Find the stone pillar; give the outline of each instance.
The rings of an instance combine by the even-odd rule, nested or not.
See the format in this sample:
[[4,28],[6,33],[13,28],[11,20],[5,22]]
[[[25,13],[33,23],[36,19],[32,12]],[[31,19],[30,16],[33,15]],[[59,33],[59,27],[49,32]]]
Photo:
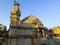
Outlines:
[[0,45],[2,45],[3,41],[2,43],[2,39],[0,39]]
[[10,45],[11,45],[11,38],[10,40]]
[[42,28],[42,36],[44,39],[44,30]]
[[32,36],[31,41],[31,45],[34,45],[34,38]]
[[35,38],[35,45],[38,45],[38,38]]
[[5,45],[8,45],[8,39],[6,37],[5,41]]
[[19,41],[17,37],[16,41],[16,45],[19,45]]
[[39,39],[39,28],[34,29],[36,30],[36,36],[35,41],[35,45],[38,45]]

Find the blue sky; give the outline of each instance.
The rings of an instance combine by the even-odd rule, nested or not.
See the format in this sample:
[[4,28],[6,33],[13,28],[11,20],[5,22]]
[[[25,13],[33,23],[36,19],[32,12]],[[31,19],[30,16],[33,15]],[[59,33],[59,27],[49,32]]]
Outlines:
[[[37,17],[37,18],[41,20],[45,27],[52,28],[50,27],[60,26],[60,0],[16,0],[19,4],[20,2],[20,5],[21,17],[20,16],[21,20],[26,17],[32,14],[32,15]],[[10,13],[12,8],[14,4],[14,0],[0,0],[0,24],[6,25],[8,28],[10,24],[10,16],[11,14]]]

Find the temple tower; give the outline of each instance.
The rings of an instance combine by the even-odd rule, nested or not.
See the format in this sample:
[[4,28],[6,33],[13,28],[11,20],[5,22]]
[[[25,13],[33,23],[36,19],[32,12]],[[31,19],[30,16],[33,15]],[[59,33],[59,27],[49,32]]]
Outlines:
[[20,19],[21,13],[19,9],[19,5],[20,7],[19,2],[18,4],[15,0],[14,2],[14,6],[11,11],[10,21],[9,34],[10,35],[15,35],[16,34],[16,30],[18,30],[18,28],[20,25]]
[[[8,34],[8,38],[5,39],[5,44],[3,45],[18,45],[18,41],[21,40],[18,38],[19,33],[18,35],[18,30],[21,30],[19,29],[20,23],[20,19],[21,13],[19,9],[19,5],[20,7],[19,2],[18,4],[15,0],[14,2],[14,6],[11,11],[10,22],[10,26],[8,32],[9,30]],[[19,40],[18,40],[18,39],[19,39]]]
[[13,25],[17,26],[20,25],[20,19],[21,13],[19,9],[19,5],[15,0],[14,2],[14,6],[11,11],[10,22],[10,26]]

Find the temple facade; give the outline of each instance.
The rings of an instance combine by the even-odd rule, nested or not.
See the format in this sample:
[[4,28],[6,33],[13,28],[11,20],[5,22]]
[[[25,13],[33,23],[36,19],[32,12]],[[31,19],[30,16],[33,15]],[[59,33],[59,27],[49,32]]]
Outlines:
[[[59,33],[60,27],[55,28],[51,29],[48,30],[48,27],[47,29],[39,19],[32,15],[28,15],[30,16],[23,18],[25,19],[20,20],[20,16],[22,16],[21,13],[20,9],[19,8],[20,4],[19,6],[19,2],[18,4],[15,0],[14,3],[14,5],[11,11],[10,19],[10,23],[8,31],[7,32],[6,26],[4,26],[0,24],[0,45],[60,45],[59,41],[60,43],[60,31]],[[58,37],[57,38],[57,36],[58,36]]]
[[8,32],[8,37],[5,38],[5,40],[4,45],[39,45],[39,39],[44,37],[44,27],[41,21],[34,16],[31,15],[27,17],[22,20],[20,20],[20,16],[22,16],[19,8],[20,5],[19,5],[15,0],[14,5],[11,11],[10,22],[10,26]]

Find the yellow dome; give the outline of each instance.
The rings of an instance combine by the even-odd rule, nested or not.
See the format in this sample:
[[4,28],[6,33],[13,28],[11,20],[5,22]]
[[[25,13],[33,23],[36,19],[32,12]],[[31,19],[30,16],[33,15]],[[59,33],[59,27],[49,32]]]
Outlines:
[[52,28],[53,33],[56,34],[60,34],[60,27],[56,27]]
[[37,27],[43,28],[43,24],[42,23],[39,19],[34,16],[31,15],[27,17],[22,20],[21,22],[28,23],[32,24],[35,28],[39,28]]
[[31,15],[27,17],[22,20],[22,22],[29,23],[41,23],[42,25],[42,22],[34,16]]

